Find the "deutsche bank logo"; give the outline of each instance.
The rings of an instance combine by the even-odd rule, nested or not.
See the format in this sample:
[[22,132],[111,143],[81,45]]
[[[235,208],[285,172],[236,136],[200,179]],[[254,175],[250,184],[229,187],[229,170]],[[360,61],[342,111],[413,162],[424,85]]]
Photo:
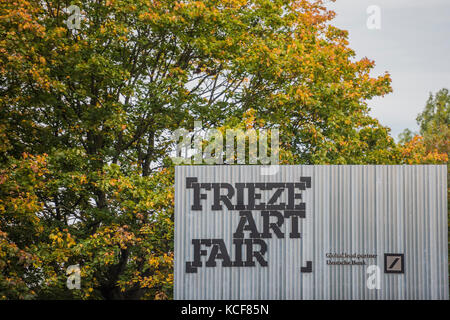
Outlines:
[[386,253],[388,254],[384,254],[384,269],[385,273],[396,273],[403,274],[404,272],[404,254],[398,254]]

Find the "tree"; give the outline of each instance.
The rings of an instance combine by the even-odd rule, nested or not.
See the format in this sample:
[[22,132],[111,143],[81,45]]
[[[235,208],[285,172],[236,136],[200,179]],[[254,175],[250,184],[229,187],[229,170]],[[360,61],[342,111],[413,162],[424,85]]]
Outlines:
[[23,159],[11,161],[8,168],[0,168],[0,299],[12,298],[19,299],[33,296],[39,281],[39,276],[37,268],[41,262],[38,255],[33,251],[34,240],[40,237],[44,230],[40,224],[40,220],[35,213],[42,209],[36,191],[44,188],[43,175],[47,172],[45,166],[45,157],[41,156],[34,157],[24,153]]
[[448,89],[443,88],[434,95],[431,92],[427,101],[423,112],[419,113],[416,119],[417,123],[419,126],[419,132],[414,134],[410,129],[406,129],[399,135],[399,143],[405,143],[411,141],[415,135],[419,135],[423,137],[426,148],[429,152],[436,150],[437,152],[442,153],[449,154],[450,148],[449,144],[450,138],[450,95]]
[[414,132],[407,128],[404,131],[399,134],[399,139],[398,139],[400,144],[404,144],[411,141],[416,135]]
[[[170,298],[173,279],[173,169],[168,156],[173,144],[167,136],[178,127],[192,128],[194,120],[199,119],[208,127],[240,126],[243,115],[251,111],[259,128],[280,127],[281,147],[289,157],[288,163],[397,163],[401,156],[387,129],[369,116],[368,99],[391,92],[389,74],[373,78],[369,74],[374,65],[369,59],[355,60],[355,52],[348,47],[347,33],[330,25],[334,13],[325,9],[323,1],[253,0],[158,1],[142,0],[71,1],[81,9],[82,19],[79,29],[69,29],[65,22],[69,17],[65,10],[70,2],[59,0],[4,0],[0,7],[0,78],[0,136],[4,142],[1,159],[2,217],[0,221],[2,262],[28,254],[29,263],[0,264],[1,280],[0,297],[77,298],[107,298],[111,299]],[[81,264],[82,291],[65,289],[66,270],[70,264]],[[20,292],[13,294],[12,276],[26,281]],[[30,221],[20,219],[24,206]],[[29,161],[39,161],[39,170],[35,171]]]
[[419,114],[416,120],[420,127],[420,133],[425,139],[425,143],[428,150],[435,149],[439,152],[449,154],[450,150],[450,95],[448,89],[443,88],[433,96],[431,93],[423,112]]
[[450,134],[450,94],[446,88],[439,90],[434,96],[431,92],[427,101],[423,112],[419,113],[416,119],[420,129],[418,133],[413,132],[409,129],[405,129],[399,136],[399,143],[403,146],[402,153],[408,163],[444,163],[448,161]]

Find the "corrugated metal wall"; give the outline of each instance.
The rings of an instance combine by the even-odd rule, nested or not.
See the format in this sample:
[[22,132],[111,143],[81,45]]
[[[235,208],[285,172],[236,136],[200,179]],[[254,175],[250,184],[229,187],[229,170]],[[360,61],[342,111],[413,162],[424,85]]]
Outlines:
[[[341,166],[280,166],[279,173],[268,177],[260,174],[260,166],[180,166],[176,167],[175,208],[175,299],[448,299],[447,167],[434,165],[412,166],[361,166],[357,165]],[[265,239],[268,249],[265,256],[269,266],[263,267],[256,263],[256,267],[223,267],[219,261],[216,267],[200,267],[196,273],[186,273],[185,264],[193,259],[192,238],[222,238],[232,256],[232,237],[240,219],[238,211],[211,211],[212,195],[202,201],[203,211],[192,211],[193,191],[186,188],[186,177],[197,177],[199,182],[243,183],[254,182],[298,182],[301,176],[311,177],[311,188],[302,192],[303,201],[306,205],[306,218],[300,220],[301,239],[290,239],[288,235],[291,227],[289,220],[281,227],[287,239]],[[326,253],[376,254],[377,258],[365,260],[367,265],[344,266],[340,265],[327,265]],[[388,274],[384,272],[384,253],[404,253],[405,274]],[[379,265],[381,272],[381,286],[380,290],[367,288],[367,267],[372,264]],[[301,273],[300,269],[305,265],[305,261],[312,261],[314,270],[310,273]],[[253,214],[257,226],[262,225],[262,218],[255,210]]]

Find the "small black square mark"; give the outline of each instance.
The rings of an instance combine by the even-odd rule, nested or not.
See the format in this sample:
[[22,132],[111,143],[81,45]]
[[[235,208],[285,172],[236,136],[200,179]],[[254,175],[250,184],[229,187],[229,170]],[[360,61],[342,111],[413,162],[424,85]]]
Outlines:
[[312,261],[306,261],[306,267],[301,267],[301,273],[311,273],[312,271]]
[[405,269],[404,254],[396,253],[385,253],[384,256],[384,272],[387,273],[403,274]]

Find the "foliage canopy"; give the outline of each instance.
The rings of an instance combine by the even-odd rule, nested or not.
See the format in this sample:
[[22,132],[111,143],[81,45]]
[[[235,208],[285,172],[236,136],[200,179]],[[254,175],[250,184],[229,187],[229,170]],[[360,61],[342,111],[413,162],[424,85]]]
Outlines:
[[[167,135],[178,127],[193,128],[193,120],[200,120],[208,127],[237,127],[249,120],[242,115],[252,114],[252,125],[261,128],[279,127],[281,134],[281,147],[285,152],[284,163],[325,164],[368,164],[405,162],[405,156],[389,135],[389,130],[368,115],[367,100],[391,92],[388,73],[374,78],[369,75],[375,63],[366,58],[356,61],[354,51],[348,47],[347,32],[329,25],[335,14],[324,7],[323,1],[253,0],[156,1],[138,0],[70,1],[81,8],[82,18],[79,30],[69,30],[65,24],[67,1],[5,0],[0,3],[0,224],[0,298],[105,298],[110,299],[171,298],[173,282],[173,170],[168,155],[173,145]],[[82,290],[66,290],[66,267],[72,264],[81,264]]]

